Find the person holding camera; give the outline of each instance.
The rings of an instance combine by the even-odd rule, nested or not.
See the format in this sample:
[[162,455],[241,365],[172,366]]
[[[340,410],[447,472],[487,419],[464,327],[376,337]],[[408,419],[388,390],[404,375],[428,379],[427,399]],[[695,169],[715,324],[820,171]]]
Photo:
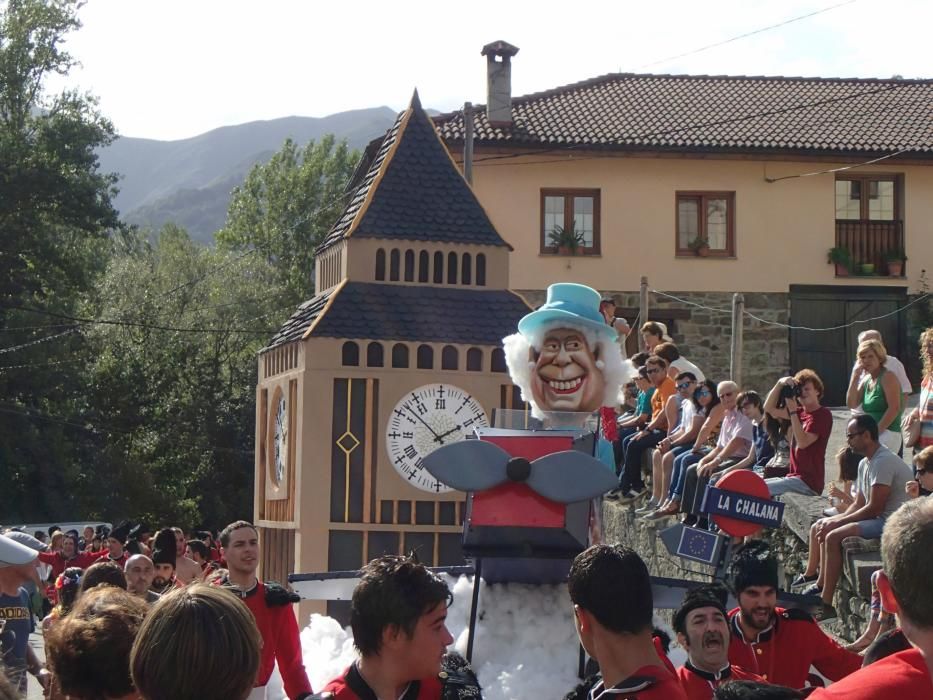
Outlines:
[[774,385],[765,402],[765,412],[775,418],[790,421],[790,466],[788,476],[765,479],[772,497],[790,492],[808,495],[820,495],[825,484],[825,454],[832,427],[833,420],[831,412],[820,404],[824,385],[814,370],[802,369],[792,377],[783,377]]

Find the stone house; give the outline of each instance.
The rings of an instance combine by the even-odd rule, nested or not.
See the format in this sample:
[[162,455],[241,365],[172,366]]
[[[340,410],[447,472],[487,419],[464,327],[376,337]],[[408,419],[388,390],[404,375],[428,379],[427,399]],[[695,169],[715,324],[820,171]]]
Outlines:
[[[621,312],[631,323],[637,319],[640,278],[648,277],[650,319],[666,322],[681,350],[717,380],[728,375],[732,293],[743,292],[748,313],[744,325],[743,384],[761,391],[788,370],[811,366],[825,379],[828,404],[842,404],[858,332],[870,326],[881,330],[892,353],[910,362],[917,352],[907,345],[907,315],[897,311],[925,287],[923,271],[933,260],[933,80],[907,80],[611,74],[521,97],[511,97],[510,76],[516,47],[498,41],[483,48],[488,70],[488,104],[472,109],[472,187],[498,230],[514,249],[509,261],[511,285],[532,303],[539,303],[549,283],[564,281],[584,282],[616,297]],[[454,159],[462,164],[466,134],[463,110],[433,118]],[[562,229],[576,232],[580,244],[575,252],[558,248],[551,233]],[[847,248],[853,272],[826,263],[829,249]],[[892,313],[867,325],[817,332],[787,329],[787,325],[825,329]],[[900,270],[888,262],[907,253]]]

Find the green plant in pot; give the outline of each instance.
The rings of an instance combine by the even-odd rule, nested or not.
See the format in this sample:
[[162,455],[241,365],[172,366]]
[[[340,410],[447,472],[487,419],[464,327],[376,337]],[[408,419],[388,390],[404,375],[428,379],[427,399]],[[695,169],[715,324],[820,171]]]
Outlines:
[[902,248],[894,248],[885,252],[884,257],[886,262],[888,275],[898,277],[902,276],[904,263],[907,258]]
[[694,252],[697,256],[704,257],[708,257],[710,249],[708,240],[698,236],[690,241],[688,244],[688,248]]
[[845,246],[837,246],[830,249],[828,253],[828,263],[835,265],[835,272],[836,276],[848,276],[853,268],[853,263],[850,249]]
[[557,248],[559,254],[566,255],[575,255],[578,250],[585,244],[585,238],[583,233],[576,230],[574,222],[569,228],[557,225],[549,232],[548,237],[549,244]]

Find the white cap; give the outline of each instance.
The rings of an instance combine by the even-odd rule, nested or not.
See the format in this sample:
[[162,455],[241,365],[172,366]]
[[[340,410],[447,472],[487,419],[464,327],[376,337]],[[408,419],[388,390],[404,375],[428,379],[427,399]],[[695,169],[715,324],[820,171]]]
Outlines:
[[12,566],[16,566],[31,563],[37,558],[37,552],[3,535],[0,535],[0,568]]

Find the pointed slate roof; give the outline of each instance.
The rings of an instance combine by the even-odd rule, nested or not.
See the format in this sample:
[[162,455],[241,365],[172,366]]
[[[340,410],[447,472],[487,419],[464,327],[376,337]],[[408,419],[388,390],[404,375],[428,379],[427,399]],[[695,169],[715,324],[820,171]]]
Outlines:
[[499,235],[471,189],[463,178],[436,132],[433,123],[422,108],[416,90],[408,109],[401,113],[390,130],[343,214],[317,249],[317,254],[349,236],[418,241],[445,242],[510,247]]
[[500,346],[502,338],[514,332],[519,319],[532,310],[523,298],[511,291],[490,289],[466,289],[455,287],[431,287],[358,282],[345,282],[302,304],[277,333],[264,351],[286,343],[310,337],[436,342]]

